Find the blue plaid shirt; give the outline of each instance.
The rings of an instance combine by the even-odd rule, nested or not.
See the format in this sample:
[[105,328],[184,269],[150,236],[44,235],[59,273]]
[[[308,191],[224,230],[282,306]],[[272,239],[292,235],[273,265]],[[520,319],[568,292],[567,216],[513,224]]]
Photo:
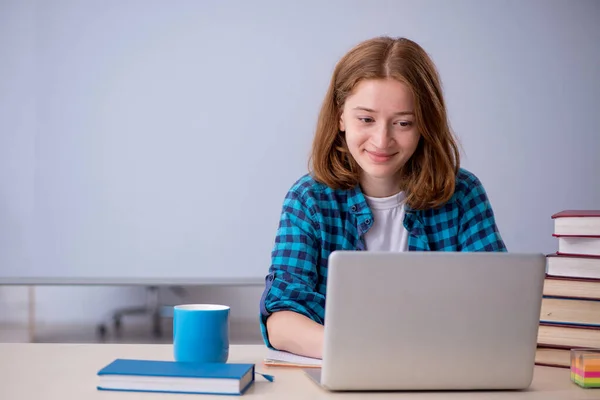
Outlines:
[[[284,201],[270,266],[260,304],[260,322],[262,335],[266,345],[272,347],[268,339],[265,323],[268,316],[273,312],[285,310],[298,312],[323,325],[326,294],[328,256],[335,250],[366,250],[363,236],[372,226],[373,216],[359,185],[351,190],[335,190],[317,182],[308,174],[297,181],[288,192]],[[408,251],[506,251],[505,245],[497,228],[493,212],[482,184],[476,176],[461,168],[456,180],[454,196],[439,209],[416,210],[406,207],[404,226],[409,234]]]

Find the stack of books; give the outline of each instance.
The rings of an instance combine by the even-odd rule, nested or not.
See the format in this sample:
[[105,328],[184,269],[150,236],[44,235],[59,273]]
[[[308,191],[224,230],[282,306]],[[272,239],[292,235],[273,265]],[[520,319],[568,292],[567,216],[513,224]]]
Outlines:
[[547,255],[547,272],[544,285],[536,358],[536,364],[570,368],[570,349],[583,348],[600,348],[600,210],[565,210],[553,215],[554,225],[554,235],[558,240],[558,252]]

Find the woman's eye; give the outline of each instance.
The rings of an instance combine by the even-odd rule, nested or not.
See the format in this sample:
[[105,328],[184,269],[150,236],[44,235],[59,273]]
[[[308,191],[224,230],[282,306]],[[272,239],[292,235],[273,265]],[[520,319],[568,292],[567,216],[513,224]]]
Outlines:
[[359,117],[358,120],[364,123],[370,123],[375,121],[372,118],[368,117]]
[[412,125],[412,122],[408,121],[401,121],[397,122],[398,125],[402,127],[408,127]]

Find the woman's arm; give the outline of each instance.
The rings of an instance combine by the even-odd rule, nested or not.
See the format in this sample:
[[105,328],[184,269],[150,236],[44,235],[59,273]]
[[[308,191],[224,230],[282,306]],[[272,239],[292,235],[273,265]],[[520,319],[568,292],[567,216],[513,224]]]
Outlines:
[[279,311],[271,315],[267,320],[267,329],[271,344],[278,349],[309,357],[318,358],[322,358],[322,353],[324,330],[324,326],[315,322],[305,316],[292,311]]
[[462,214],[460,220],[459,235],[458,239],[461,251],[475,251],[506,252],[507,249],[495,221],[495,217],[485,189],[479,179],[473,175],[466,183],[467,187],[463,189],[464,194],[461,199]]
[[318,225],[313,220],[313,213],[310,205],[312,200],[292,189],[285,198],[271,259],[271,264],[260,304],[261,315],[260,320],[261,331],[265,344],[269,347],[311,357],[320,357],[322,352],[325,295],[317,290],[318,284],[322,279],[319,275],[319,267],[321,250],[319,238]]

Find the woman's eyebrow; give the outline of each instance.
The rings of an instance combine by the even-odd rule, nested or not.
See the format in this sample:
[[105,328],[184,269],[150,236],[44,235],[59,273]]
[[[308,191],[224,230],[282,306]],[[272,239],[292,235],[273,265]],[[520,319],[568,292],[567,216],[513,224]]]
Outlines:
[[[356,106],[358,107],[354,107],[353,110],[357,110],[375,113],[377,112],[376,110],[366,107],[360,106]],[[412,111],[401,111],[394,113],[394,115],[414,115],[414,112]]]

